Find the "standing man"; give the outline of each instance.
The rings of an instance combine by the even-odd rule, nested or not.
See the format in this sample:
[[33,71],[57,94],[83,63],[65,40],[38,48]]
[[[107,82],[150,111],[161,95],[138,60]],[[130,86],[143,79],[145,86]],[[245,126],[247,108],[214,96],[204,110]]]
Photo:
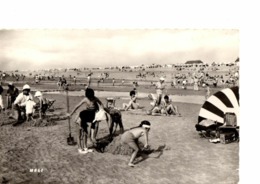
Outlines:
[[38,74],[36,74],[35,79],[35,83],[38,84],[39,82],[39,78]]
[[29,100],[29,99],[33,100],[33,97],[30,92],[30,86],[27,84],[26,83],[23,87],[22,92],[17,97],[14,102],[13,107],[15,115],[14,115],[15,117],[14,118],[18,121],[12,125],[15,126],[23,122],[25,118],[26,117],[24,117],[26,113],[25,108],[25,102]]
[[155,90],[156,89],[157,98],[156,105],[160,105],[164,89],[166,88],[166,84],[163,82],[165,82],[165,78],[163,77],[162,76],[159,80],[159,82],[157,82],[155,86],[156,86]]
[[74,84],[76,87],[76,76],[73,77]]
[[12,104],[13,104],[16,98],[19,94],[19,90],[16,88],[12,82],[11,81],[8,85],[7,96],[7,109],[11,109],[12,108]]
[[67,84],[67,80],[66,80],[64,75],[63,74],[61,81],[61,86],[64,90],[65,89]]
[[91,74],[92,73],[88,74],[87,79],[87,86],[91,87],[90,86],[91,82]]
[[1,84],[1,81],[0,84],[0,113],[3,109],[4,112],[5,108],[3,104],[3,97],[2,99],[3,88]]
[[115,80],[114,77],[112,81],[114,87],[115,84]]

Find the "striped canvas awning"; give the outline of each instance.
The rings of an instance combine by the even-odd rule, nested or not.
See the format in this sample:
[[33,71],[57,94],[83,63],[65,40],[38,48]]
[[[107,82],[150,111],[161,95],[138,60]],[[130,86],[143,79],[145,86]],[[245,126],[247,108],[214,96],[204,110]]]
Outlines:
[[[220,123],[224,123],[224,114],[228,112],[232,112],[236,114],[238,120],[239,118],[239,87],[234,87],[230,88],[227,88],[220,91],[216,93],[209,97],[203,105],[199,113],[198,120],[199,124],[202,120],[207,119],[219,122]],[[239,120],[237,123],[239,127]]]

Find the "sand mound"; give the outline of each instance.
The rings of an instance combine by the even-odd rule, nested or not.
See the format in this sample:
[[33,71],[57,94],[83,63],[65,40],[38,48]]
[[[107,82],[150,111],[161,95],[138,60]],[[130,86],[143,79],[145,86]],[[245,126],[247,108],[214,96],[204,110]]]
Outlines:
[[32,126],[39,127],[49,126],[53,126],[57,124],[54,120],[49,119],[45,119],[41,120],[42,119],[39,119],[35,120],[35,121],[32,125]]
[[[112,142],[108,144],[104,150],[104,152],[106,152],[114,154],[127,155],[131,155],[133,151],[133,149],[129,147],[129,146],[125,144],[121,144],[121,135],[120,135],[116,137],[115,137]],[[138,142],[139,144],[140,149],[142,149],[144,146],[142,142]]]
[[0,126],[11,124],[15,122],[16,122],[16,120],[11,118],[9,118],[9,114],[3,113],[1,113],[0,116]]

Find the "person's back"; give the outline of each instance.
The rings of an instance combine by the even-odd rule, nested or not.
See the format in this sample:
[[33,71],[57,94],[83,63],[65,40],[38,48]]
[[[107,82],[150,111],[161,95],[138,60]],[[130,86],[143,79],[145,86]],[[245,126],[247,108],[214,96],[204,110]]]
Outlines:
[[133,134],[135,139],[137,139],[142,136],[144,135],[145,131],[142,127],[135,127],[137,128],[130,129],[129,132]]
[[19,95],[19,91],[16,87],[12,85],[8,85],[9,89],[7,91],[7,96],[8,94],[11,98],[11,101],[14,102],[15,98]]
[[140,122],[142,123],[137,127],[135,127],[123,133],[122,137],[121,138],[121,142],[122,144],[126,144],[134,150],[132,154],[129,162],[128,165],[132,167],[135,166],[133,162],[136,157],[139,150],[140,149],[137,141],[140,137],[144,135],[145,145],[144,143],[144,148],[148,148],[148,134],[151,125],[149,121],[144,120],[144,121]]

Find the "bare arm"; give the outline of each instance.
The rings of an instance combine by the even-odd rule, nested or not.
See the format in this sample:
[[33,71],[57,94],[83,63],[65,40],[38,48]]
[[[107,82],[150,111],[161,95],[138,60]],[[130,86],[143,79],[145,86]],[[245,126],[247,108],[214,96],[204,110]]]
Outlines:
[[69,115],[70,116],[72,116],[79,107],[80,107],[85,103],[86,103],[85,99],[84,99],[78,104],[77,104],[73,110]]
[[103,104],[99,99],[99,98],[96,97],[96,101],[101,107],[102,108],[104,109],[104,105]]
[[144,148],[147,148],[148,146],[148,131],[146,129],[144,133],[145,139],[145,143]]

